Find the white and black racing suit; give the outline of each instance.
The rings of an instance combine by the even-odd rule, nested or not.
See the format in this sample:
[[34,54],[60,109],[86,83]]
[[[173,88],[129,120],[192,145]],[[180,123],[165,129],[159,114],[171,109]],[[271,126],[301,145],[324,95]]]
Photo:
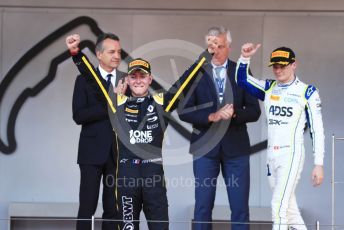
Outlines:
[[[123,220],[120,224],[120,229],[127,230],[125,229],[135,230],[139,228],[140,211],[143,210],[148,221],[148,226],[150,230],[165,230],[169,228],[168,217],[168,206],[162,161],[162,148],[164,133],[169,122],[170,112],[177,108],[179,102],[189,89],[196,78],[198,73],[202,68],[198,69],[206,59],[210,61],[211,55],[207,52],[203,52],[200,57],[178,80],[167,92],[153,95],[151,94],[145,97],[133,97],[129,95],[117,95],[110,91],[109,96],[114,106],[113,109],[109,106],[109,113],[111,122],[117,137],[117,150],[118,154],[116,180],[117,184],[116,193],[117,206],[119,214],[118,219]],[[104,92],[95,82],[94,76],[87,65],[88,59],[82,52],[72,57],[74,62],[83,76],[87,77],[90,84],[94,89],[99,98],[105,102]],[[94,72],[94,67],[90,65]]]
[[249,75],[249,71],[250,58],[239,57],[236,73],[236,81],[238,85],[242,87],[250,93],[264,102],[268,126],[268,138],[267,161],[269,183],[273,191],[271,204],[272,208],[272,219],[274,223],[273,229],[287,229],[289,226],[298,229],[306,229],[298,208],[295,196],[295,188],[300,177],[304,162],[305,153],[303,135],[306,123],[308,123],[311,133],[313,143],[314,165],[323,165],[324,149],[324,135],[321,111],[321,101],[317,90],[314,86],[305,84],[296,76],[292,83],[286,84],[281,84],[274,80],[258,80]]

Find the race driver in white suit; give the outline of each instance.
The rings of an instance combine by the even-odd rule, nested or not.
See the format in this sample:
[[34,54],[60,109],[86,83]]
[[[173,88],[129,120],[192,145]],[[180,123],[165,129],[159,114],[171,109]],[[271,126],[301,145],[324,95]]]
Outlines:
[[295,61],[295,54],[290,48],[284,47],[277,48],[271,53],[269,66],[271,66],[275,77],[273,80],[259,80],[254,78],[249,74],[250,58],[260,46],[249,43],[242,45],[241,53],[236,70],[236,80],[237,84],[264,102],[268,126],[268,139],[267,162],[269,182],[273,192],[271,204],[272,210],[273,230],[280,230],[292,229],[303,230],[307,229],[298,209],[295,194],[295,189],[301,174],[304,162],[305,153],[303,135],[306,123],[310,127],[313,144],[314,162],[315,166],[312,173],[313,186],[317,186],[321,184],[323,180],[324,135],[321,111],[321,103],[318,91],[314,86],[303,83],[295,74],[297,65]]

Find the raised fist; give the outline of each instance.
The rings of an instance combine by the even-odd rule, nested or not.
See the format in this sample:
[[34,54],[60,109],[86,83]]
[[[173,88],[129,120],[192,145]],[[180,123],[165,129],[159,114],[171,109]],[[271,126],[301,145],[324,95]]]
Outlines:
[[74,35],[70,35],[66,37],[66,43],[67,47],[71,53],[77,53],[79,50],[79,46],[78,48],[80,41],[80,35],[78,34],[72,34]]
[[252,43],[246,43],[242,46],[241,51],[241,53],[242,57],[247,58],[252,57],[250,56],[254,55],[261,45],[262,44],[258,44],[256,45]]

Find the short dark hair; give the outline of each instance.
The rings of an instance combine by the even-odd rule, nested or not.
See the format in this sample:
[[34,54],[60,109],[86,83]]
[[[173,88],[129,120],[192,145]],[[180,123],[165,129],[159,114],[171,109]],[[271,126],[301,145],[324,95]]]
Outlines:
[[96,44],[95,50],[96,52],[99,51],[101,52],[103,50],[102,45],[104,40],[106,39],[110,39],[116,41],[120,42],[119,41],[119,37],[116,35],[112,33],[103,33],[99,35],[97,39]]

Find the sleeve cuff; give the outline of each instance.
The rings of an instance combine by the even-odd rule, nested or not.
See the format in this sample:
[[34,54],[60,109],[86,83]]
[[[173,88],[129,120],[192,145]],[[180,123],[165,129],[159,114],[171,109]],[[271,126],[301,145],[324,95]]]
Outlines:
[[242,56],[240,56],[239,61],[241,63],[245,64],[249,64],[250,62],[250,57],[246,58]]
[[77,49],[71,50],[69,50],[69,51],[71,55],[71,56],[75,56],[79,53],[80,49],[78,47]]

